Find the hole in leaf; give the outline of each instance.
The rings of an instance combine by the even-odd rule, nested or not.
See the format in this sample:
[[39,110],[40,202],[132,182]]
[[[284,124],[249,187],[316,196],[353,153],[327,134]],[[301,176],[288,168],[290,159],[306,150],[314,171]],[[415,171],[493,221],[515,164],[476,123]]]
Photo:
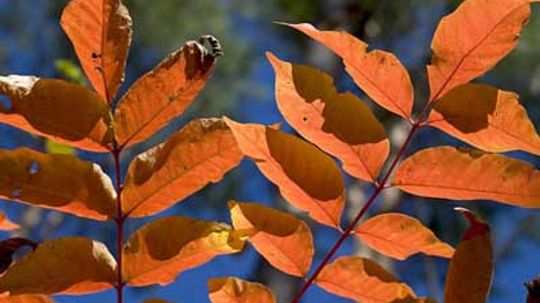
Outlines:
[[29,173],[32,175],[37,173],[39,170],[40,169],[39,164],[37,161],[33,161],[29,169]]
[[10,99],[6,96],[2,95],[0,95],[0,111],[4,112],[8,112],[12,110],[12,103]]

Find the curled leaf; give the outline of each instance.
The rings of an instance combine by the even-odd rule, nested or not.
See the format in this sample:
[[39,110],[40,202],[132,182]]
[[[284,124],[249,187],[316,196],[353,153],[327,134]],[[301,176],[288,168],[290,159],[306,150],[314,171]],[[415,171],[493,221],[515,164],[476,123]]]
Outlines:
[[220,278],[216,278],[208,280],[209,296],[211,303],[247,303],[251,302],[264,303],[275,303],[276,300],[274,295],[269,288],[259,283],[250,282],[233,277],[224,277]]
[[137,231],[130,237],[123,250],[124,255],[123,270],[124,279],[129,286],[143,286],[155,284],[165,285],[171,283],[179,273],[198,266],[209,261],[219,255],[236,253],[243,249],[244,242],[240,234],[234,231],[226,224],[196,220],[185,217],[165,217],[152,222]]
[[230,201],[229,206],[234,229],[249,236],[248,240],[263,257],[271,264],[275,267],[289,274],[301,277],[305,276],[311,265],[314,252],[314,248],[312,235],[308,225],[301,220],[287,213],[279,211],[254,203],[242,203],[234,201]]

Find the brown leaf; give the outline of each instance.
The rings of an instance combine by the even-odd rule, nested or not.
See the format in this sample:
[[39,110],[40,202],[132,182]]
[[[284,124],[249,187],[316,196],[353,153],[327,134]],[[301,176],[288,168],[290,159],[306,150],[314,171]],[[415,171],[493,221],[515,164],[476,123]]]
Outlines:
[[144,303],[168,303],[170,302],[162,299],[156,298],[151,298],[153,299],[148,299],[143,302]]
[[94,163],[83,161],[72,155],[45,154],[25,148],[20,148],[12,151],[0,150],[0,197],[36,206],[53,209],[92,219],[103,220],[114,217],[116,212],[116,195],[111,181],[98,165]]
[[210,301],[213,303],[275,303],[276,301],[275,297],[269,288],[259,283],[250,282],[233,277],[223,277],[221,278],[216,278],[208,280],[209,295]]
[[16,296],[2,297],[0,299],[0,303],[54,303],[54,300],[50,297],[42,295],[20,295]]
[[490,234],[490,227],[469,210],[462,208],[455,208],[459,211],[466,217],[470,225],[457,248],[455,253],[450,262],[447,277],[445,291],[445,303],[469,303],[486,302],[491,285],[493,269],[493,247]]
[[31,76],[10,75],[6,77],[0,77],[0,94],[8,97],[11,103],[10,109],[0,106],[0,121],[7,124],[35,134],[41,135],[46,137],[77,148],[98,152],[108,151],[112,138],[112,133],[110,129],[110,115],[107,107],[96,93],[84,87],[58,79],[42,79]]
[[131,31],[132,22],[127,9],[119,0],[71,0],[63,10],[60,22],[63,29],[71,41],[81,64],[88,78],[101,97],[108,102],[112,102],[120,85],[124,79],[124,71],[131,41]]
[[294,206],[309,213],[312,218],[318,222],[335,228],[339,228],[340,217],[344,206],[344,183],[342,174],[333,160],[314,146],[292,135],[258,124],[242,124],[226,118],[225,120],[233,132],[237,142],[244,154],[252,159],[264,175],[272,182],[278,186],[283,197]]
[[281,60],[268,52],[267,56],[274,68],[276,76],[275,92],[278,108],[289,124],[295,128],[299,133],[325,151],[337,157],[342,161],[345,171],[357,178],[371,182],[375,182],[381,168],[389,154],[390,144],[383,127],[367,106],[359,99],[351,93],[338,93],[330,76],[316,69],[301,65],[295,65]]
[[443,146],[421,150],[403,161],[395,174],[394,185],[409,193],[421,196],[439,198],[461,200],[488,199],[520,207],[535,208],[540,207],[540,172],[526,162],[501,155],[485,153],[478,151],[458,148],[447,146]]
[[407,71],[395,55],[381,50],[367,51],[367,44],[351,35],[345,32],[331,31],[320,31],[311,25],[306,23],[300,24],[292,24],[282,23],[285,25],[293,28],[307,35],[322,44],[341,58],[345,66],[346,70],[360,88],[374,101],[386,109],[406,119],[410,119],[413,103],[413,89],[409,75]]
[[436,30],[431,46],[433,53],[431,63],[427,68],[430,87],[430,102],[443,96],[454,87],[468,82],[486,72],[513,50],[518,43],[519,33],[528,20],[530,13],[529,0],[466,0],[455,11],[441,20]]
[[409,286],[401,282],[395,277],[379,265],[370,259],[353,256],[345,256],[337,259],[322,270],[316,280],[316,284],[328,292],[344,297],[364,303],[403,302],[411,302],[410,299],[416,299],[416,295]]
[[17,237],[13,237],[15,238],[11,238],[4,240],[0,241],[0,274],[4,273],[11,265],[13,261],[12,255],[20,248],[26,246],[30,246],[34,251],[38,244],[34,242],[25,238]]
[[174,118],[184,113],[205,85],[214,70],[217,61],[215,57],[207,53],[205,47],[194,41],[189,41],[181,48],[164,59],[159,65],[139,79],[120,100],[114,116],[117,140],[122,148],[130,146],[146,139],[163,127]]
[[415,218],[403,214],[395,213],[385,213],[371,218],[360,225],[356,231],[356,235],[367,245],[378,252],[399,260],[403,260],[414,254],[421,252],[430,255],[451,258],[455,250],[449,245],[439,240],[432,231]]
[[0,292],[8,292],[12,295],[25,294],[72,294],[72,295],[93,293],[111,288],[116,278],[116,261],[104,244],[81,237],[70,237],[46,241],[40,244],[35,251],[25,255],[6,271],[4,275],[0,277]]
[[249,236],[248,240],[263,257],[274,267],[284,272],[295,276],[304,277],[310,268],[314,252],[314,248],[312,235],[308,225],[301,220],[287,213],[279,211],[254,203],[242,203],[234,201],[229,201],[229,207],[234,228],[241,233]]
[[501,90],[487,85],[477,84],[465,84],[450,91],[436,103],[430,114],[428,121],[429,125],[436,127],[482,150],[493,152],[503,152],[515,150],[521,150],[540,155],[540,139],[524,107],[519,104],[518,95],[514,93]]
[[128,171],[122,197],[124,213],[134,217],[150,215],[165,209],[196,192],[208,184],[219,182],[225,174],[239,164],[243,156],[230,130],[222,119],[198,119],[189,123],[181,130],[172,136],[165,142],[139,155],[131,164]]
[[137,231],[130,238],[123,249],[124,255],[123,270],[124,280],[131,286],[145,286],[155,284],[165,285],[171,283],[179,273],[198,266],[209,261],[219,255],[236,253],[243,249],[244,243],[239,233],[234,231],[226,224],[196,220],[185,217],[166,217],[155,220]]

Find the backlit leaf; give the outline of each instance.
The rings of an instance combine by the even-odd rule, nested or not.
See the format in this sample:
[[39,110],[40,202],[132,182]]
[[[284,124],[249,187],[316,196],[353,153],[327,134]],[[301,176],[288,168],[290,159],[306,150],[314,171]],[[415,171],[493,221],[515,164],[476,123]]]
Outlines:
[[372,260],[365,258],[353,256],[345,256],[337,259],[322,270],[316,281],[317,285],[327,291],[334,294],[364,303],[401,302],[411,302],[411,300],[416,299],[416,295],[410,287],[400,281],[390,273]]
[[12,151],[0,150],[0,197],[36,206],[58,210],[79,216],[99,220],[115,217],[115,203],[116,195],[110,179],[97,164],[81,160],[72,155],[45,154],[25,148],[20,148]]
[[345,66],[346,70],[360,88],[372,99],[381,106],[390,111],[406,119],[410,119],[413,103],[413,89],[409,75],[407,71],[395,55],[381,50],[367,51],[367,44],[351,35],[345,32],[331,31],[320,31],[311,25],[306,23],[300,24],[283,24],[302,32],[325,46],[341,58]]
[[266,54],[274,68],[276,76],[275,92],[278,108],[289,124],[293,126],[299,133],[322,149],[340,159],[343,163],[345,171],[357,178],[368,181],[374,182],[388,155],[390,146],[383,127],[367,106],[359,99],[351,93],[338,93],[330,76],[316,69],[301,65],[295,65],[281,60],[270,53]]
[[439,198],[462,200],[487,199],[521,207],[534,208],[540,207],[540,172],[528,163],[501,155],[485,153],[478,151],[444,146],[442,147],[429,148],[418,152],[403,161],[395,176],[394,185],[409,193],[421,196]]
[[297,208],[308,212],[313,219],[320,223],[338,228],[342,211],[344,207],[344,182],[340,170],[331,158],[312,145],[292,135],[258,124],[242,124],[226,118],[225,120],[231,129],[243,153],[254,161],[263,174],[272,182],[278,186],[281,193],[286,200]]
[[228,126],[220,119],[199,119],[191,122],[178,132],[169,138],[166,142],[155,147],[138,156],[131,164],[128,171],[124,189],[122,193],[122,200],[125,213],[135,217],[153,214],[165,209],[196,192],[208,184],[220,181],[224,174],[238,165],[243,156]]
[[116,278],[116,261],[104,244],[81,237],[71,237],[46,241],[38,245],[36,250],[25,255],[6,271],[4,275],[0,277],[0,292],[8,292],[12,295],[25,294],[84,294],[97,292],[111,288]]
[[18,224],[14,223],[7,217],[5,213],[1,212],[0,213],[0,230],[2,230],[9,231],[14,230],[20,227]]
[[119,0],[71,0],[63,10],[60,23],[63,29],[71,41],[81,64],[90,82],[103,99],[109,102],[113,100],[120,85],[124,79],[124,70],[131,40],[131,28],[132,22],[127,9]]
[[129,146],[146,139],[163,127],[170,121],[184,112],[203,88],[215,68],[217,60],[211,55],[206,53],[204,47],[195,41],[189,41],[183,47],[166,58],[159,65],[139,79],[120,100],[114,116],[117,139],[121,146]]
[[529,0],[466,0],[452,13],[442,19],[437,28],[431,46],[433,54],[431,64],[427,66],[430,89],[430,101],[434,101],[456,86],[463,84],[485,73],[515,48],[518,43],[519,33],[528,20],[530,13]]
[[356,231],[356,235],[366,244],[373,249],[385,255],[395,258],[399,260],[403,260],[414,254],[421,252],[428,255],[450,258],[455,251],[452,247],[438,239],[433,232],[416,219],[407,215],[396,213],[385,213],[371,218],[361,224]]
[[445,303],[468,303],[487,302],[487,298],[491,284],[493,269],[493,247],[490,234],[490,227],[467,209],[457,208],[469,221],[470,225],[457,248],[453,258],[451,259],[448,271],[445,290]]
[[289,274],[301,277],[305,276],[310,267],[314,253],[313,238],[308,225],[301,220],[290,214],[272,209],[255,203],[242,203],[234,201],[230,201],[229,206],[234,229],[249,236],[249,241],[262,256],[273,266]]
[[428,123],[480,149],[492,152],[502,152],[514,150],[521,150],[540,155],[540,139],[524,108],[519,103],[517,94],[497,89],[488,85],[476,84],[465,84],[450,91],[436,103],[430,114]]
[[143,286],[155,284],[165,285],[171,283],[179,273],[198,266],[209,261],[219,255],[236,253],[243,249],[244,242],[238,232],[232,230],[230,226],[221,223],[196,220],[185,217],[166,217],[155,220],[137,231],[131,236],[123,250],[124,254],[123,271],[125,281],[132,286]]
[[8,97],[11,103],[9,107],[0,106],[0,121],[23,130],[50,138],[71,146],[87,150],[100,152],[107,151],[112,138],[112,134],[109,129],[109,123],[110,119],[107,105],[103,103],[98,95],[92,91],[79,85],[56,79],[42,79],[31,76],[10,75],[0,77],[0,94]]
[[19,296],[0,297],[0,303],[54,303],[53,299],[47,296],[43,295],[17,295]]
[[209,296],[211,303],[276,303],[275,297],[269,288],[259,283],[250,282],[233,277],[223,277],[221,278],[216,278],[208,280]]

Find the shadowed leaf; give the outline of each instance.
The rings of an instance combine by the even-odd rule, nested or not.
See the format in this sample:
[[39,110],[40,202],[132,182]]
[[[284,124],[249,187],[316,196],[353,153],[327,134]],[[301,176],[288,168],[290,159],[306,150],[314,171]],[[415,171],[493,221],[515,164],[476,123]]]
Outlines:
[[240,238],[240,234],[234,231],[226,224],[196,220],[185,217],[168,217],[155,220],[137,231],[130,237],[123,250],[124,254],[123,271],[125,281],[131,286],[145,286],[155,284],[165,285],[171,283],[177,275],[184,271],[198,266],[209,261],[219,255],[236,253],[243,249],[244,241]]
[[266,54],[274,68],[276,76],[275,92],[278,108],[287,121],[303,136],[325,151],[337,157],[342,161],[345,171],[357,178],[371,182],[375,181],[384,162],[388,156],[390,145],[383,127],[367,106],[359,99],[351,93],[338,93],[330,76],[318,70],[302,65],[295,65],[281,60],[270,53]]
[[411,194],[428,197],[463,200],[488,199],[520,207],[535,208],[540,207],[540,172],[528,163],[501,155],[485,153],[478,151],[458,148],[447,146],[443,146],[421,150],[403,161],[395,176],[394,185]]
[[312,145],[292,135],[258,124],[241,124],[229,119],[225,118],[244,154],[252,159],[267,178],[279,187],[281,193],[288,202],[300,209],[308,212],[311,217],[318,222],[339,229],[339,223],[344,204],[344,182],[340,170],[331,158]]
[[162,299],[156,298],[151,298],[153,299],[148,299],[143,302],[144,303],[168,303],[170,302]]
[[11,265],[13,261],[12,257],[15,252],[22,247],[28,246],[35,250],[38,244],[34,242],[25,238],[15,237],[4,240],[0,241],[0,274],[4,273]]
[[248,240],[255,248],[271,265],[284,272],[292,275],[302,277],[306,275],[311,265],[314,252],[313,240],[311,232],[307,224],[292,215],[253,203],[242,203],[234,201],[229,201],[229,207],[234,229],[249,236]]
[[248,303],[252,302],[263,303],[275,303],[276,301],[275,297],[269,288],[259,283],[250,282],[233,277],[224,277],[220,278],[216,278],[208,280],[209,296],[211,303]]
[[55,301],[51,298],[47,296],[43,295],[17,295],[19,296],[0,297],[0,303],[54,303]]
[[90,82],[103,99],[108,102],[112,102],[120,85],[124,79],[124,71],[131,41],[131,28],[132,22],[127,9],[119,0],[71,0],[63,10],[60,22],[63,29],[71,41],[81,64]]
[[442,19],[437,28],[431,46],[433,53],[431,63],[427,68],[430,88],[430,102],[443,96],[454,87],[465,83],[485,73],[515,48],[518,43],[519,33],[528,20],[530,13],[529,0],[466,0],[455,11]]
[[208,184],[220,181],[225,174],[239,164],[243,156],[228,126],[221,119],[199,119],[191,122],[178,132],[169,138],[166,142],[155,147],[138,156],[131,164],[128,171],[124,189],[122,193],[122,200],[125,213],[135,217],[153,214],[165,209],[196,192]]

